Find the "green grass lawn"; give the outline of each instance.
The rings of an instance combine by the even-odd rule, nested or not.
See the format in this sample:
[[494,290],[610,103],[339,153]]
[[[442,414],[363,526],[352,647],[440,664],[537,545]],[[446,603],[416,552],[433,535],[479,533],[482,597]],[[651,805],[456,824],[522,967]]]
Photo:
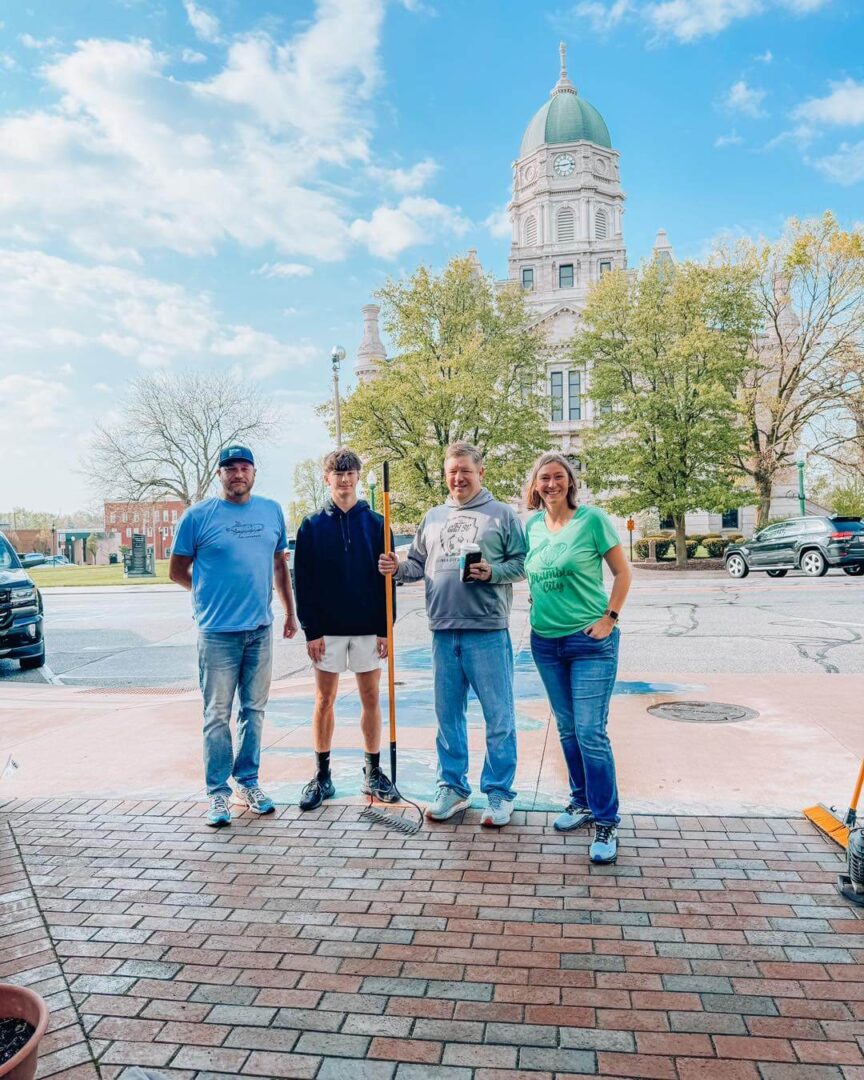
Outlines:
[[156,578],[124,577],[122,564],[102,566],[76,566],[38,567],[32,568],[29,572],[35,583],[40,587],[107,586],[168,583],[168,560],[156,561]]

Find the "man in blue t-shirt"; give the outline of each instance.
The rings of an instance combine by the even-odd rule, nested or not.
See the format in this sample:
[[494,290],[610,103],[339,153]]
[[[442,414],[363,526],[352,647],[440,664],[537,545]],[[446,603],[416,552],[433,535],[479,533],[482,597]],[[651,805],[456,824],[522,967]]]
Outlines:
[[[253,454],[246,446],[230,445],[220,452],[218,474],[223,494],[194,505],[185,512],[176,530],[169,567],[170,579],[191,591],[198,630],[199,677],[204,703],[204,761],[209,807],[205,822],[215,827],[231,824],[229,777],[235,779],[235,800],[259,815],[273,812],[273,801],[260,789],[258,776],[264,711],[268,699],[272,665],[271,601],[274,584],[284,610],[283,636],[290,639],[298,632],[285,553],[288,546],[282,509],[276,501],[251,495],[256,473]],[[235,691],[239,697],[236,753],[232,745],[230,719]]]

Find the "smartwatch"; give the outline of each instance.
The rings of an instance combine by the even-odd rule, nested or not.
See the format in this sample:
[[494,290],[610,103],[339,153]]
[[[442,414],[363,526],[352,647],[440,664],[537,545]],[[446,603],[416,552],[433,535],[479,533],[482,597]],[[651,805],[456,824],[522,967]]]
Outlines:
[[604,614],[606,616],[612,619],[614,623],[619,617],[619,613],[611,609],[607,609]]

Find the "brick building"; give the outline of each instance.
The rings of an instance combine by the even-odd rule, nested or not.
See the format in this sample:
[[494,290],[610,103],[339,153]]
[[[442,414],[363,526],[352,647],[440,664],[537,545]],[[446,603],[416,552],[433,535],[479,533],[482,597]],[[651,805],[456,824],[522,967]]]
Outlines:
[[104,508],[105,532],[117,534],[121,545],[131,546],[133,533],[143,532],[147,538],[147,545],[155,548],[156,560],[168,558],[173,544],[174,531],[187,506],[179,499],[166,499],[152,502],[105,502]]

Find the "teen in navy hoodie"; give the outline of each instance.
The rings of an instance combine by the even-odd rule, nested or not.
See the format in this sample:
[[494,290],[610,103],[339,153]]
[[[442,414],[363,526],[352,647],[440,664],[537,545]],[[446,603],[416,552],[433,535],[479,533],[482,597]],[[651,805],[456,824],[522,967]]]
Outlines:
[[313,734],[316,756],[316,774],[302,792],[300,810],[311,810],[336,793],[330,770],[330,753],[335,724],[334,707],[341,672],[354,671],[362,705],[361,726],[366,752],[362,791],[384,801],[396,800],[392,783],[380,767],[381,714],[379,698],[380,660],[387,656],[385,590],[378,569],[378,556],[384,552],[384,521],[356,493],[362,466],[359,458],[352,451],[342,448],[326,456],[323,473],[331,495],[323,508],[303,520],[297,534],[294,556],[294,571],[298,618],[307,640],[307,650],[316,672],[316,703],[313,715]]

